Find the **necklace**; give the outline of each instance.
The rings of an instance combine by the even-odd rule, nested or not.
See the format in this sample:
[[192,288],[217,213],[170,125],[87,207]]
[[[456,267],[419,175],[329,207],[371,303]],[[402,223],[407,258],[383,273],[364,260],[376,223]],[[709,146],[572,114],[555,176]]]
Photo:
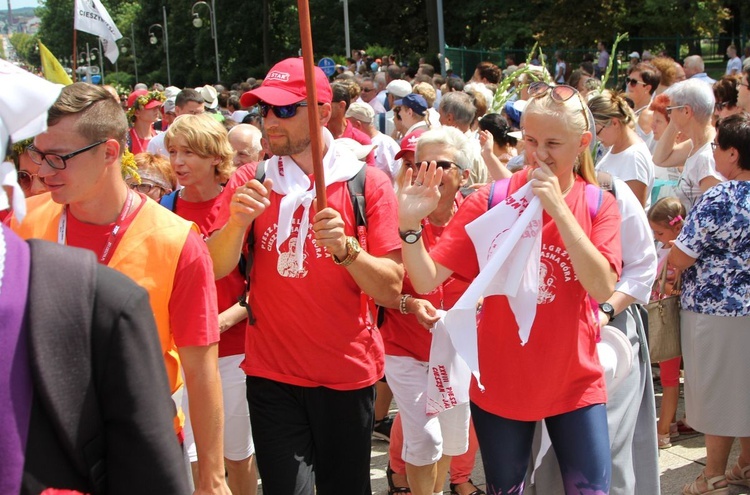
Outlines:
[[[179,190],[178,194],[179,198],[184,200],[186,201],[190,201],[184,199],[184,193],[185,189],[184,187]],[[217,196],[223,192],[224,188],[221,184],[218,185],[219,189],[216,195],[208,199],[212,199]]]
[[575,178],[568,187],[563,191],[562,191],[561,195],[564,196],[570,191],[575,183]]

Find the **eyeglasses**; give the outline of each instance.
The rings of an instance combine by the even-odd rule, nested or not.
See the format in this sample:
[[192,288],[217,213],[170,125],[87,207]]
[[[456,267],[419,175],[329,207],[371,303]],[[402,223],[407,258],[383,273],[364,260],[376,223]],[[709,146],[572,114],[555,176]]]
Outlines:
[[41,180],[39,178],[39,174],[32,174],[26,171],[19,170],[17,173],[17,177],[18,183],[21,187],[26,193],[31,189],[34,179]]
[[599,127],[597,127],[596,132],[596,136],[599,136],[600,134],[605,128],[610,126],[612,122],[611,120],[604,124],[603,124]]
[[631,78],[627,78],[626,80],[627,84],[633,87],[637,86],[638,84],[647,85],[645,82],[641,81]]
[[672,106],[666,107],[666,111],[667,115],[671,115],[672,111],[676,109],[684,108],[688,105],[680,105],[676,106]]
[[27,152],[33,163],[41,166],[44,160],[51,168],[58,170],[64,170],[67,166],[67,160],[96,147],[108,141],[108,139],[104,139],[84,147],[71,153],[65,155],[61,155],[54,153],[46,153],[39,150],[32,145],[27,148]]
[[279,106],[271,105],[264,102],[259,103],[261,117],[266,118],[270,110],[272,110],[275,116],[280,119],[286,119],[294,117],[296,115],[298,107],[307,107],[307,101],[301,101],[293,104]]
[[375,90],[375,88],[363,88],[362,91],[366,93],[367,93],[371,92]]
[[141,182],[140,184],[135,183],[129,184],[130,188],[140,193],[148,195],[154,188],[157,188],[164,192],[164,188],[158,185],[145,182]]
[[[452,161],[446,160],[422,160],[425,162],[430,163],[433,161],[436,163],[437,168],[441,168],[445,170],[451,169],[454,165],[455,166],[460,169],[461,167],[456,163]],[[404,162],[404,166],[405,165],[416,170],[418,170],[422,162],[413,163],[409,162],[410,163]]]
[[579,95],[578,99],[581,105],[581,109],[586,122],[586,129],[590,131],[590,125],[588,117],[588,111],[583,101],[580,97],[580,93],[574,87],[566,85],[559,85],[553,86],[541,81],[530,83],[528,90],[529,97],[536,98],[543,97],[549,93],[551,98],[559,103],[563,103],[575,96]]
[[710,144],[712,149],[712,151],[716,151],[717,148],[720,148],[719,143],[715,142],[711,142]]
[[750,83],[746,82],[740,81],[736,84],[738,84],[738,86],[744,86],[750,89]]
[[730,106],[730,102],[717,102],[715,105],[715,110],[718,112]]

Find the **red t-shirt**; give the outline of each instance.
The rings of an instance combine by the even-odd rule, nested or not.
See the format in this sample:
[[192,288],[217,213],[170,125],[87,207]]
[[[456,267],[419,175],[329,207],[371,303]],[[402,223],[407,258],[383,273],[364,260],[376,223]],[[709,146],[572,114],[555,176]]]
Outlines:
[[[483,303],[483,314],[478,330],[478,352],[481,380],[486,389],[483,393],[473,379],[470,399],[484,410],[509,419],[532,421],[578,409],[592,404],[605,403],[607,399],[603,372],[596,352],[597,328],[588,295],[578,281],[556,225],[544,211],[539,293],[536,316],[528,343],[521,347],[516,321],[505,296],[489,296]],[[468,197],[431,253],[433,260],[472,281],[478,273],[478,264],[473,244],[463,227],[486,211],[490,189],[489,184]],[[590,239],[619,275],[621,268],[620,215],[612,195],[603,194],[603,202],[593,222],[587,204],[584,179],[578,178],[565,201]],[[511,194],[526,183],[526,172],[518,172],[511,179]]]
[[[299,274],[290,269],[290,243],[295,246],[302,207],[296,211],[291,235],[278,252],[275,245],[280,195],[272,191],[270,199],[271,205],[253,224],[255,243],[249,300],[257,322],[249,327],[246,336],[246,357],[242,367],[248,375],[262,377],[289,384],[308,387],[324,386],[335,390],[353,390],[374,384],[383,374],[383,344],[379,331],[368,329],[362,317],[360,290],[345,268],[334,264],[326,249],[316,246],[311,228],[305,242],[304,270]],[[394,191],[387,176],[374,167],[367,167],[365,188],[368,252],[376,257],[401,249],[397,226],[397,205]],[[340,212],[345,222],[347,235],[355,235],[355,218],[346,182],[339,182],[326,187],[328,205]],[[254,178],[257,164],[247,164],[237,170],[226,187],[230,196],[237,187]],[[227,222],[230,198],[227,194],[216,224],[220,226]],[[314,211],[310,208],[311,225]]]
[[[177,265],[172,292],[169,303],[170,326],[177,347],[198,346],[205,346],[219,341],[216,292],[209,282],[213,280],[213,267],[208,249],[199,235],[192,230],[186,240]],[[94,225],[81,222],[68,210],[67,218],[66,241],[68,245],[92,250],[99,258],[104,249],[115,224],[103,225]],[[120,237],[136,216],[140,206],[123,221]],[[142,201],[149,201],[145,196],[140,195]]]
[[[402,315],[399,309],[386,308],[383,323],[380,327],[384,342],[385,354],[393,356],[408,356],[424,362],[429,361],[429,357],[431,345],[431,333],[420,324],[414,314]],[[437,288],[428,294],[418,294],[411,284],[407,273],[404,280],[402,293],[411,295],[416,298],[426,299],[437,309],[450,309],[465,291],[469,283],[459,277],[450,277]],[[422,239],[428,251],[435,245],[446,228],[431,225],[426,218],[422,223],[423,227]],[[459,192],[456,197],[457,207],[462,202],[463,198]]]
[[[208,237],[209,232],[214,224],[225,195],[227,194],[226,190],[214,198],[204,202],[189,202],[175,197],[175,213],[187,220],[194,222],[198,227],[204,239]],[[244,291],[244,278],[236,268],[226,276],[215,282],[218,304],[218,312],[221,313],[235,304]],[[219,344],[219,357],[223,357],[244,354],[244,348],[246,321],[243,320],[221,333]]]

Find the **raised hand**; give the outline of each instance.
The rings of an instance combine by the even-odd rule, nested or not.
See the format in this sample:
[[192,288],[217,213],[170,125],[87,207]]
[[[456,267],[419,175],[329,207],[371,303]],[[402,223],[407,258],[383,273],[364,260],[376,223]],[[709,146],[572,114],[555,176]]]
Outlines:
[[404,186],[400,189],[398,197],[399,205],[399,225],[402,230],[417,230],[422,219],[431,213],[437,206],[441,196],[439,188],[442,181],[443,169],[437,167],[435,161],[428,163],[423,161],[416,176],[413,180],[413,172],[411,168],[407,169],[404,178]]
[[254,179],[239,187],[235,192],[232,198],[230,206],[230,221],[231,221],[245,228],[251,224],[270,204],[270,196],[273,184],[271,179],[267,178],[263,184]]

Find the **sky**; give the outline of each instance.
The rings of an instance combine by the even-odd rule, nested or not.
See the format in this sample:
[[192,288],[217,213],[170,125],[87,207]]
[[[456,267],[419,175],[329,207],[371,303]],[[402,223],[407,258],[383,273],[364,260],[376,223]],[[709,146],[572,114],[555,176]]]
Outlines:
[[[38,7],[38,0],[11,0],[11,4],[12,8],[34,7]],[[0,0],[0,10],[7,11],[7,0]]]

